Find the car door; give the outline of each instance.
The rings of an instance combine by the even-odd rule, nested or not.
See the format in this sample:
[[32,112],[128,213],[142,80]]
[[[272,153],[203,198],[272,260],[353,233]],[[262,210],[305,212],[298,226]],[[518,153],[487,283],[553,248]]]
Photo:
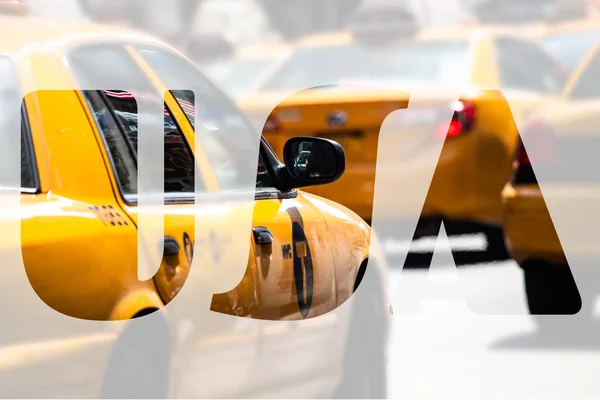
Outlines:
[[[252,130],[251,126],[232,103],[223,97],[220,91],[207,82],[195,66],[183,58],[165,50],[149,46],[135,48],[169,88],[190,87],[194,90],[170,90],[193,129],[201,129],[194,139],[200,142],[224,192],[241,188],[247,189],[250,178],[255,200],[248,234],[251,244],[246,272],[237,285],[213,298],[212,306],[215,310],[223,298],[255,301],[250,320],[265,319],[274,323],[255,323],[251,334],[242,327],[231,343],[232,348],[238,348],[235,362],[228,366],[222,361],[196,367],[213,376],[218,376],[217,372],[225,367],[228,380],[245,381],[239,392],[230,392],[231,396],[239,397],[258,392],[262,396],[280,395],[298,390],[308,394],[316,371],[330,371],[338,358],[330,339],[334,334],[330,326],[336,315],[323,316],[337,306],[334,253],[335,237],[329,237],[327,224],[318,209],[298,191],[279,192],[274,185],[275,169],[283,167],[263,138]],[[300,320],[317,316],[322,317],[301,329],[291,329],[289,324],[281,325],[280,320]],[[252,347],[235,347],[246,339],[241,331],[258,340]],[[188,396],[198,394],[190,382],[179,392]],[[253,354],[253,363],[245,365],[240,359],[241,355]],[[289,380],[290,376],[306,376],[282,387],[279,383]],[[230,371],[249,368],[243,378]],[[332,357],[318,357],[325,347],[330,350]],[[343,252],[338,252],[342,264],[346,265]],[[276,388],[274,393],[264,392],[272,387]],[[324,382],[317,380],[315,388]],[[234,156],[234,161],[224,155]],[[223,166],[238,165],[228,169]],[[186,371],[186,376],[191,377],[190,371]]]
[[[88,107],[106,152],[107,163],[111,166],[115,176],[116,194],[121,207],[138,227],[140,213],[151,213],[159,210],[142,209],[138,205],[138,126],[140,101],[163,103],[152,83],[123,46],[101,44],[77,48],[69,53],[69,60],[80,81],[93,83],[108,79],[116,83],[122,83],[124,88],[137,87],[138,98],[124,90],[85,90],[82,95],[84,104]],[[171,113],[169,107],[165,102],[163,119],[164,133],[164,188],[165,198],[164,239],[164,256],[155,279],[158,291],[165,304],[172,300],[185,282],[191,263],[191,245],[195,239],[195,230],[193,209],[194,201],[195,178],[193,153],[182,130]],[[210,187],[204,179],[198,186],[208,191]]]
[[335,266],[330,245],[332,239],[327,236],[327,226],[320,212],[296,191],[281,194],[265,172],[273,168],[269,159],[269,149],[265,146],[260,153],[256,201],[253,220],[253,245],[257,261],[257,278],[256,283],[259,288],[261,310],[260,317],[266,319],[301,319],[314,317],[325,314],[336,307]]
[[[223,190],[239,187],[256,178],[256,199],[252,221],[253,249],[261,264],[258,275],[255,279],[260,310],[256,317],[267,319],[299,319],[323,314],[335,307],[335,284],[332,252],[326,245],[327,226],[317,209],[308,202],[302,200],[297,191],[281,193],[275,188],[272,173],[279,162],[261,139],[257,171],[256,154],[251,152],[260,137],[255,135],[239,111],[215,88],[208,84],[197,68],[183,58],[158,47],[144,46],[136,49],[152,69],[156,71],[167,88],[195,85],[194,92],[177,90],[171,92],[195,129],[197,114],[193,104],[200,108],[199,113],[203,126],[210,125],[214,129],[204,130],[196,137],[214,169]],[[227,158],[232,150],[250,169],[247,176],[239,171],[245,169],[241,165],[227,170],[222,167],[232,164]],[[235,147],[226,143],[239,142]]]
[[[189,103],[167,91],[163,105],[164,144],[164,254],[154,280],[158,291],[165,303],[170,303],[167,312],[176,336],[172,356],[174,360],[170,382],[174,395],[186,397],[220,397],[228,394],[231,389],[246,390],[248,386],[247,375],[253,364],[255,353],[254,320],[230,317],[238,304],[226,296],[213,296],[216,287],[230,289],[240,280],[248,263],[248,247],[244,247],[245,255],[235,250],[236,240],[230,233],[242,229],[247,246],[250,223],[246,224],[245,215],[251,216],[254,194],[253,182],[250,202],[237,200],[247,195],[237,186],[240,171],[248,170],[248,166],[229,168],[222,166],[223,158],[229,158],[215,142],[218,136],[209,136],[204,143],[207,151],[198,155],[192,124],[195,115],[193,92]],[[162,84],[155,76],[138,83],[154,71],[130,50],[114,45],[89,48],[90,52],[79,54],[79,62],[82,58],[89,68],[98,73],[109,71],[116,75],[109,77],[126,87],[137,87],[136,96],[124,90],[82,91],[82,98],[97,129],[98,137],[106,151],[106,162],[114,177],[115,193],[121,207],[137,226],[141,215],[162,212],[155,207],[139,206],[137,180],[138,113],[136,101],[156,101],[155,91]],[[226,315],[211,312],[211,300],[225,310]],[[201,123],[220,124],[224,120],[218,119]],[[197,376],[211,377],[199,384]],[[189,121],[182,109],[191,112]],[[231,376],[227,383],[218,377]],[[250,173],[256,174],[256,162]],[[192,262],[196,267],[190,277]],[[146,250],[138,245],[138,253]]]

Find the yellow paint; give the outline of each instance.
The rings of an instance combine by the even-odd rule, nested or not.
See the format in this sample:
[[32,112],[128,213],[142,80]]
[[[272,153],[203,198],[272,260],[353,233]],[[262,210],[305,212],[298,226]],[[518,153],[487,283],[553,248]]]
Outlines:
[[[109,40],[124,40],[155,45],[166,51],[176,51],[162,43],[133,32],[87,24],[59,24],[37,19],[19,19],[19,25],[13,19],[1,17],[0,30],[28,31],[29,39],[37,43],[0,41],[0,51],[13,55],[21,83],[29,93],[25,99],[40,182],[38,194],[21,194],[22,209],[20,215],[6,217],[21,219],[24,263],[29,281],[40,299],[58,312],[81,319],[98,320],[126,320],[143,310],[161,308],[173,298],[185,282],[190,267],[182,241],[184,231],[194,242],[196,210],[193,203],[166,206],[165,235],[177,238],[181,248],[180,254],[162,262],[156,278],[143,282],[137,281],[137,219],[140,212],[152,212],[126,203],[121,196],[100,132],[81,92],[74,90],[49,90],[33,91],[34,88],[73,87],[74,80],[65,61],[65,54],[72,46]],[[281,246],[291,242],[292,224],[288,211],[297,209],[302,218],[312,257],[314,273],[314,298],[309,317],[321,315],[332,310],[349,298],[359,266],[369,253],[370,230],[358,216],[338,205],[322,200],[329,208],[321,210],[313,205],[317,198],[300,192],[288,199],[256,200],[254,207],[253,226],[267,226],[274,235],[268,280],[261,279],[259,273],[261,258],[255,256],[258,247],[251,241],[246,274],[237,287],[214,298],[212,308],[225,313],[271,319],[302,319],[297,302],[291,260],[283,260]],[[193,150],[195,143],[193,129],[173,96],[168,94],[165,100]],[[218,184],[205,154],[195,154],[210,192],[218,192]],[[159,91],[166,92],[166,86],[134,50],[128,47],[129,53]],[[214,224],[235,223],[243,210],[234,208],[224,214],[208,213],[202,217]],[[173,279],[166,270],[172,267],[179,271]],[[208,231],[200,230],[200,235],[209,235]],[[20,312],[28,312],[25,304]],[[206,265],[207,270],[218,267]]]

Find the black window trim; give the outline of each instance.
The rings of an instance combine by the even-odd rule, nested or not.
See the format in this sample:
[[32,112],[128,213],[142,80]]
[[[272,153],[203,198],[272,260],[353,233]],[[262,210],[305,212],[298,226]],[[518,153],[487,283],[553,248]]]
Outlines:
[[21,193],[34,195],[41,193],[41,186],[37,162],[35,155],[33,140],[24,98],[23,97],[21,109],[21,134],[25,134],[25,142],[28,159],[32,174],[33,186],[35,187],[29,188],[21,187]]
[[[23,95],[21,102],[21,125],[19,135],[25,135],[25,144],[31,170],[33,183],[33,187],[23,187],[20,182],[19,187],[20,194],[28,194],[32,195],[41,193],[41,185],[37,161],[35,154],[32,134],[27,110],[25,102],[25,96]],[[3,58],[7,60],[16,78],[19,79],[19,74],[12,57],[6,53],[0,53],[0,58]],[[22,88],[17,84],[18,91],[22,93]],[[22,142],[20,138],[18,142]]]

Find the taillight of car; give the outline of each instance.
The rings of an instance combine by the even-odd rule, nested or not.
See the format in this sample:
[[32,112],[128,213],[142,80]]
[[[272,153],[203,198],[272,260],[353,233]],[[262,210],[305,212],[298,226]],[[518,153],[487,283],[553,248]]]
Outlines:
[[465,101],[456,101],[453,106],[454,113],[449,127],[446,122],[441,123],[436,130],[436,136],[441,139],[456,137],[463,135],[470,131],[474,126],[476,119],[476,109],[474,105]]
[[[527,138],[527,142],[530,149],[530,154],[534,154],[534,162],[539,169],[555,166],[559,159],[559,155],[558,150],[555,144],[554,134],[551,125],[543,119],[536,119],[528,125],[521,134]],[[512,165],[512,184],[537,184],[537,179],[535,175],[530,157],[523,143],[521,137],[518,137]]]

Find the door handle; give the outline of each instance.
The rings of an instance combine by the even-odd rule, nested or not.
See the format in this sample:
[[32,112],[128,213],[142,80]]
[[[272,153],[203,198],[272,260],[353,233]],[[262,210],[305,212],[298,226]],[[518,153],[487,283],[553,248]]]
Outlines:
[[272,244],[273,240],[274,240],[273,236],[268,228],[264,227],[257,227],[253,228],[253,234],[255,242],[258,245],[265,245]]
[[175,238],[169,236],[165,236],[164,239],[164,248],[163,255],[166,256],[173,256],[179,254],[180,250],[180,246],[176,239],[173,239]]

